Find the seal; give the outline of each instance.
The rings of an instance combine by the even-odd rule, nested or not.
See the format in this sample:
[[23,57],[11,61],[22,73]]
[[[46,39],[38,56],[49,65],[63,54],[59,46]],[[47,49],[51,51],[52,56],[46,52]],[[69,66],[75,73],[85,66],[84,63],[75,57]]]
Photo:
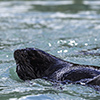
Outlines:
[[58,81],[62,83],[67,83],[65,82],[72,83],[88,85],[96,85],[100,86],[100,67],[87,65],[82,65],[69,62],[56,57],[39,49],[33,48],[26,48],[24,49],[19,49],[14,52],[14,56],[16,63],[16,71],[20,79],[24,80],[30,80],[40,78],[46,79],[46,80],[58,82]]

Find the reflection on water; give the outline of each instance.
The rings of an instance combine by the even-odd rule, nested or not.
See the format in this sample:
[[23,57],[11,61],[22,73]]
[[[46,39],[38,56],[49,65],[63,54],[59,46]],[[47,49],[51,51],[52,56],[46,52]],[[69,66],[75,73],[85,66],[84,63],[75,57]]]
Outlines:
[[12,0],[6,1],[0,0],[0,98],[3,100],[9,99],[12,100],[18,100],[16,99],[23,100],[27,99],[30,100],[32,99],[37,100],[42,100],[46,99],[51,100],[58,100],[56,99],[63,100],[69,99],[76,100],[81,100],[90,99],[99,100],[100,96],[99,92],[87,87],[69,84],[70,85],[61,86],[64,90],[58,89],[59,87],[55,87],[49,82],[39,79],[41,80],[34,80],[30,82],[24,82],[19,79],[16,73],[15,62],[13,58],[13,51],[19,48],[34,47],[39,48],[52,54],[68,61],[77,63],[82,64],[86,64],[91,65],[100,66],[100,38],[99,40],[100,34],[100,1],[98,0],[67,0],[63,1],[59,0],[39,0],[41,1],[34,0],[30,0],[18,1]]

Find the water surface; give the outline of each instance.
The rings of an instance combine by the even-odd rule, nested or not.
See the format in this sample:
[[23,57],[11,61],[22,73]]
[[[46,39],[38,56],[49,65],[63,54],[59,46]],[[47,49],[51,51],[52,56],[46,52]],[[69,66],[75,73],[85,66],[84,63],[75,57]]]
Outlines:
[[[45,0],[38,1],[36,0],[26,0],[22,1],[8,0],[9,1],[0,0],[0,99],[3,100],[59,100],[87,100],[85,99],[92,100],[99,100],[100,98],[100,92],[94,90],[94,89],[84,86],[69,84],[68,85],[54,86],[49,82],[41,79],[33,80],[30,82],[24,82],[19,79],[16,73],[16,67],[13,55],[14,50],[29,47],[35,47],[41,49],[62,59],[72,62],[80,64],[100,66],[100,1],[98,0],[67,0],[63,1],[59,0],[51,0],[53,1]],[[62,87],[63,89],[60,88]]]

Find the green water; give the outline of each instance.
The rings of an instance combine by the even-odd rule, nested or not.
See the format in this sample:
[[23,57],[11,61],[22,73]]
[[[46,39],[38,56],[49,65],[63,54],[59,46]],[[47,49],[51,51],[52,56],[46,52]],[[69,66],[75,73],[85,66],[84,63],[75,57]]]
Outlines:
[[[98,0],[64,0],[66,1],[58,0],[43,0],[39,1],[35,0],[26,0],[22,1],[10,0],[0,0],[0,100],[100,100],[100,92],[93,89],[85,86],[75,85],[71,84],[58,86],[56,87],[54,86],[49,82],[41,79],[33,80],[30,82],[24,82],[20,80],[17,76],[16,71],[16,67],[13,55],[14,50],[21,48],[31,47],[35,47],[43,50],[56,56],[68,61],[73,62],[80,64],[86,64],[91,65],[100,66],[100,10],[100,1]],[[64,89],[60,89],[61,86]]]

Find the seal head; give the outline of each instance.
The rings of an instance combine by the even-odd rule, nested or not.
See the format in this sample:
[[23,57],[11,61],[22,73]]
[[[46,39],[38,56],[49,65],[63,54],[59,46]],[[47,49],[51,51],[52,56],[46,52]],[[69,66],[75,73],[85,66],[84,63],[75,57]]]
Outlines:
[[[16,63],[17,66],[16,71],[19,77],[23,80],[29,80],[33,79],[40,78],[47,76],[50,74],[52,74],[55,70],[56,66],[54,69],[54,66],[59,63],[57,58],[53,56],[52,56],[45,52],[41,50],[33,48],[28,48],[24,49],[19,49],[14,52],[14,56]],[[48,73],[49,68],[51,69],[52,67],[50,66],[53,66],[53,69],[49,72]]]
[[66,61],[63,60],[47,53],[41,50],[33,48],[27,48],[25,49],[19,49],[14,52],[14,57],[16,62],[17,68],[16,66],[16,71],[18,75],[20,78],[21,79],[25,81],[25,80],[29,80],[39,78],[44,78],[45,76],[45,79],[53,81],[68,82],[79,84],[95,85],[99,85],[100,87],[100,68],[95,66],[84,65],[76,64]]

